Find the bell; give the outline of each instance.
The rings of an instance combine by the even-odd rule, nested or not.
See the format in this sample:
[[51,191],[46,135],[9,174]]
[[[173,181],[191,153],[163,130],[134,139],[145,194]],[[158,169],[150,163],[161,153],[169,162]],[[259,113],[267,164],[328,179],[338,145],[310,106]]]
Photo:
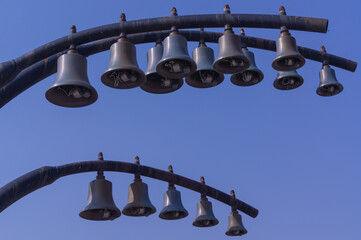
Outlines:
[[107,86],[114,88],[121,89],[128,89],[137,87],[141,85],[145,80],[145,76],[142,70],[139,68],[136,57],[136,49],[133,43],[129,42],[125,36],[121,36],[117,42],[111,45],[110,52],[110,62],[107,70],[103,73],[101,77],[101,81]]
[[173,30],[168,37],[164,38],[164,49],[163,54],[161,59],[158,63],[156,67],[156,71],[162,76],[171,79],[180,79],[189,75],[196,71],[196,64],[190,57],[188,53],[187,42],[186,38],[179,34],[178,30]]
[[231,236],[241,236],[247,233],[247,231],[243,225],[242,220],[242,216],[239,214],[238,214],[237,210],[232,210],[232,211],[229,217],[228,216],[229,221],[229,225],[227,231],[226,230],[226,235]]
[[148,194],[148,187],[146,183],[141,182],[141,179],[136,179],[133,183],[129,185],[128,190],[128,200],[126,205],[121,212],[125,215],[130,216],[148,216],[156,212],[156,208],[154,207],[150,201]]
[[280,90],[289,90],[297,88],[302,85],[304,81],[302,77],[302,76],[299,75],[296,70],[292,70],[294,71],[290,71],[282,72],[284,71],[279,71],[276,79],[274,82],[274,87]]
[[97,179],[89,182],[89,187],[88,198],[85,206],[79,214],[79,216],[85,219],[92,220],[113,220],[119,217],[121,214],[120,210],[116,206],[113,200],[112,193],[112,184],[110,181],[103,179]]
[[230,27],[226,27],[224,34],[220,37],[218,41],[219,45],[219,53],[218,57],[213,64],[213,68],[218,72],[226,74],[238,73],[246,69],[250,66],[250,62],[248,58],[242,53],[241,49],[240,40],[239,36],[234,34],[233,30]]
[[73,50],[70,50],[69,52],[59,57],[57,61],[57,75],[54,83],[46,92],[45,96],[49,102],[59,106],[68,107],[81,107],[89,105],[93,103],[97,100],[98,96],[96,90],[90,85],[87,74],[87,58],[77,53]]
[[161,43],[157,42],[156,46],[150,49],[147,54],[147,68],[145,73],[146,81],[140,86],[142,90],[152,93],[160,94],[165,93],[169,93],[178,90],[183,84],[183,79],[168,79],[158,74],[156,70],[156,67],[163,54],[163,47]]
[[239,73],[236,73],[231,76],[231,82],[236,85],[239,86],[251,86],[256,84],[262,81],[264,77],[263,73],[258,68],[256,65],[255,60],[254,53],[250,51],[246,48],[243,48],[242,51],[244,55],[248,58],[250,62],[250,67],[245,70]]
[[215,217],[213,213],[212,207],[212,203],[205,197],[202,197],[198,203],[197,204],[197,214],[196,218],[193,223],[194,226],[199,227],[209,227],[217,225],[219,222]]
[[205,45],[205,43],[200,43],[198,47],[192,51],[193,60],[197,63],[197,68],[196,72],[187,77],[186,80],[187,84],[193,87],[200,88],[207,88],[216,86],[221,83],[224,79],[224,75],[213,70],[214,54],[213,50]]
[[160,218],[167,220],[174,220],[184,218],[189,215],[187,211],[184,207],[181,201],[181,193],[173,187],[170,187],[164,194],[164,205],[162,210],[159,215]]
[[283,28],[282,27],[280,36],[276,42],[276,47],[277,51],[276,56],[272,63],[272,67],[276,70],[281,71],[290,71],[295,70],[302,67],[305,63],[305,59],[304,58],[298,51],[295,38],[291,36],[287,29]]
[[329,64],[325,64],[322,68],[320,72],[319,71],[320,84],[316,91],[318,95],[323,96],[333,96],[338,94],[343,91],[343,85],[338,82],[336,78],[334,69],[330,68]]

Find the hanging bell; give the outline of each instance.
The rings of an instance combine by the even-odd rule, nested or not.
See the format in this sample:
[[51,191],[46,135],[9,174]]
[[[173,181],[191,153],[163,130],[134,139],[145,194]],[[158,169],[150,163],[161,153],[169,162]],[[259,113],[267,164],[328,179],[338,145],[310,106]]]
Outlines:
[[291,36],[287,28],[283,27],[282,26],[280,36],[276,42],[276,47],[277,51],[276,56],[272,63],[272,67],[276,70],[281,71],[290,71],[295,70],[302,67],[305,63],[305,60],[303,56],[298,51],[295,38]]
[[162,76],[171,79],[180,79],[189,75],[196,71],[196,64],[190,57],[188,53],[187,42],[186,38],[179,34],[178,30],[172,27],[172,31],[169,36],[164,39],[164,49],[163,54],[161,59],[158,63],[156,67],[156,71]]
[[320,84],[316,91],[318,95],[323,96],[333,96],[338,94],[343,91],[343,86],[337,81],[335,73],[335,70],[331,68],[328,64],[324,64],[320,72],[319,71]]
[[87,74],[87,58],[77,53],[76,52],[75,48],[70,50],[65,54],[59,57],[57,61],[57,75],[54,84],[47,90],[45,95],[48,101],[56,105],[64,107],[81,107],[89,105],[93,103],[97,100],[98,96],[96,90],[90,85]]
[[157,42],[156,46],[150,49],[147,54],[147,68],[145,73],[146,81],[140,86],[142,90],[148,92],[157,94],[168,93],[178,90],[183,84],[183,79],[169,79],[162,76],[157,73],[156,68],[159,61],[162,57],[163,51],[163,47],[161,42]]
[[129,185],[128,190],[128,200],[126,205],[123,209],[122,212],[124,215],[137,217],[135,216],[148,216],[156,212],[156,208],[154,207],[150,201],[148,194],[148,188],[147,184],[143,183],[140,178],[138,179],[136,178],[133,183]]
[[196,72],[187,77],[186,80],[187,84],[193,87],[200,88],[207,88],[216,86],[221,83],[224,79],[224,75],[214,70],[212,65],[214,61],[214,54],[213,49],[207,47],[205,43],[201,42],[197,48],[193,50],[192,54],[193,58],[197,65],[197,69]]
[[302,77],[297,73],[298,72],[294,70],[292,71],[288,71],[282,72],[284,71],[279,71],[276,79],[274,82],[274,87],[280,90],[289,90],[294,89],[300,87],[303,83],[304,81]]
[[141,85],[145,80],[145,76],[142,70],[139,68],[136,57],[136,49],[133,43],[129,42],[125,36],[121,35],[117,42],[111,45],[110,52],[110,62],[107,70],[103,73],[101,77],[101,81],[107,86],[114,88],[121,89],[128,89],[137,87]]
[[213,68],[218,72],[226,74],[238,73],[246,69],[250,66],[250,62],[248,58],[243,54],[241,50],[240,39],[238,35],[235,35],[231,27],[227,25],[225,29],[224,34],[220,37],[218,41],[219,45],[219,53],[218,57],[213,64]]
[[197,214],[196,218],[193,223],[194,226],[199,227],[209,227],[217,225],[219,222],[216,218],[213,213],[212,207],[212,203],[205,197],[202,197],[198,203],[197,204]]
[[90,182],[89,187],[88,198],[85,206],[79,214],[79,216],[85,219],[92,220],[113,220],[119,217],[121,214],[120,210],[115,205],[112,195],[112,183],[104,178],[97,178],[97,179]]
[[184,207],[181,200],[181,193],[173,187],[170,187],[164,194],[164,205],[162,210],[159,215],[160,218],[167,220],[174,220],[184,218],[189,215],[187,211]]
[[236,85],[239,86],[251,86],[256,84],[262,81],[264,77],[263,73],[258,68],[256,65],[255,60],[254,53],[250,51],[246,48],[242,48],[242,51],[244,55],[248,58],[250,62],[250,66],[245,70],[239,73],[236,73],[231,76],[231,82]]
[[241,236],[247,233],[247,231],[243,225],[242,220],[242,216],[239,214],[238,214],[237,210],[232,210],[232,211],[229,217],[228,216],[229,221],[228,230],[227,228],[226,235],[231,236]]

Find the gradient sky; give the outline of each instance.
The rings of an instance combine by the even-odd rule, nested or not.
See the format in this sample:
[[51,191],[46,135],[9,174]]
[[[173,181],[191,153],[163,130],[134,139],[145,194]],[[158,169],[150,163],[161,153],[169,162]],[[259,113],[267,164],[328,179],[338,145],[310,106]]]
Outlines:
[[[228,74],[221,85],[210,89],[198,89],[185,85],[176,92],[164,95],[153,95],[140,89],[122,90],[111,89],[101,83],[100,76],[109,64],[109,51],[88,58],[88,73],[91,84],[98,90],[99,100],[94,104],[85,108],[72,109],[55,106],[45,99],[45,91],[55,80],[55,74],[27,90],[0,110],[1,132],[0,136],[1,156],[0,185],[4,185],[25,173],[43,166],[55,166],[79,161],[96,160],[98,152],[102,151],[106,160],[133,161],[134,156],[139,155],[142,164],[163,169],[172,163],[175,173],[197,180],[204,174],[207,184],[226,192],[234,189],[238,198],[260,209],[260,215],[254,219],[243,214],[244,224],[249,233],[241,238],[249,240],[341,240],[360,240],[361,204],[361,117],[360,104],[361,74],[358,68],[355,74],[335,67],[337,78],[345,88],[341,94],[327,99],[316,94],[321,63],[306,60],[306,65],[298,72],[306,79],[302,87],[289,91],[281,91],[272,87],[277,73],[270,65],[276,53],[255,49],[256,62],[266,77],[256,86],[243,88],[231,85]],[[1,47],[0,62],[15,58],[39,46],[68,34],[70,26],[74,24],[79,31],[106,24],[117,22],[121,13],[125,11],[128,21],[169,15],[172,6],[177,7],[179,15],[217,13],[222,13],[224,4],[229,3],[232,13],[278,14],[279,5],[285,5],[288,15],[326,18],[330,20],[328,34],[291,31],[299,45],[315,49],[325,44],[327,52],[360,62],[360,1],[349,1],[269,1],[265,0],[251,1],[142,1],[138,0],[126,1],[15,1],[3,0],[0,15]],[[150,197],[157,210],[156,214],[146,218],[134,218],[122,216],[114,221],[94,222],[82,219],[78,215],[86,201],[89,182],[95,178],[95,172],[66,177],[21,199],[0,214],[1,239],[50,239],[54,240],[75,239],[231,239],[225,235],[230,208],[211,199],[219,224],[212,228],[200,229],[192,226],[199,194],[180,187],[184,206],[189,210],[189,217],[176,221],[165,221],[158,218],[163,202],[163,193],[167,187],[166,183],[146,178],[142,179],[149,185]],[[132,181],[133,175],[118,173],[106,173],[106,178],[113,182],[114,201],[121,210],[127,201],[127,187]],[[279,30],[246,29],[246,35],[270,39],[278,39]],[[155,44],[137,45],[138,63],[143,70],[146,66],[146,51]],[[188,43],[190,53],[197,44]],[[217,44],[209,44],[218,54]]]

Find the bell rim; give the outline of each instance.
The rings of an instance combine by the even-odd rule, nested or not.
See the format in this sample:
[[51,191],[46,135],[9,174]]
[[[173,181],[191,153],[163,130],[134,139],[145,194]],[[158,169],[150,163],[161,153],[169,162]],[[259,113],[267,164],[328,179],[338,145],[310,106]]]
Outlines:
[[188,216],[189,215],[188,211],[184,209],[182,212],[183,214],[178,217],[172,218],[167,218],[165,217],[166,213],[165,212],[161,212],[159,215],[159,218],[166,220],[177,220],[182,219]]
[[214,219],[212,220],[208,220],[212,222],[211,223],[210,225],[200,225],[198,224],[199,220],[195,220],[192,224],[193,226],[198,227],[212,227],[218,224],[219,224],[219,223],[218,219]]
[[[196,71],[197,67],[197,66],[193,59],[189,57],[185,57],[187,58],[177,58],[161,59],[158,63],[156,67],[156,72],[160,75],[167,78],[172,79],[177,79],[184,78],[190,75]],[[164,62],[174,60],[172,59],[182,60],[186,61],[190,63],[190,72],[186,74],[185,73],[179,74],[181,73],[176,73],[174,74],[164,70],[163,69],[162,64],[163,66]]]
[[[83,209],[79,214],[80,217],[87,220],[96,221],[102,221],[113,220],[120,217],[121,216],[121,212],[117,207],[116,209],[110,208],[98,208],[94,209]],[[84,216],[84,213],[87,213],[92,211],[103,210],[103,209],[110,210],[114,211],[114,215],[113,213],[112,218],[104,219],[103,217],[102,219],[88,218]]]
[[[227,58],[216,59],[212,65],[214,70],[220,73],[227,74],[233,74],[241,72],[249,68],[251,63],[250,62],[248,58],[243,54],[243,56],[237,55],[226,57]],[[226,59],[231,58],[235,58],[235,57],[242,60],[243,61],[245,65],[243,66],[238,67],[234,67],[233,70],[225,70],[219,66],[220,62],[225,60]]]
[[238,231],[241,231],[241,234],[231,234],[232,229],[228,230],[227,230],[225,234],[228,236],[242,236],[248,233],[248,232],[245,228],[244,230],[242,229]]
[[[113,69],[109,69],[104,72],[101,77],[101,82],[108,87],[115,89],[130,89],[138,87],[145,82],[145,75],[143,71],[142,71],[138,68],[132,67],[128,67],[130,68],[123,68]],[[114,84],[110,85],[111,80],[110,80],[106,77],[109,73],[113,71],[117,71],[118,70],[130,70],[135,72],[138,73],[139,77],[140,78],[136,81],[126,85],[126,87],[114,87]]]
[[293,77],[297,77],[300,81],[301,82],[300,85],[296,86],[298,87],[288,88],[283,88],[279,87],[282,85],[280,84],[276,84],[280,79],[277,78],[273,83],[274,88],[276,88],[276,89],[284,91],[296,89],[302,86],[304,82],[304,80],[302,76],[298,74],[296,74],[298,75]]
[[85,104],[81,102],[78,103],[80,104],[73,104],[69,103],[63,104],[65,103],[59,103],[56,101],[56,97],[55,97],[51,94],[56,92],[56,87],[63,86],[73,86],[70,84],[61,85],[59,84],[54,84],[50,87],[47,90],[45,94],[46,99],[53,104],[59,106],[63,107],[72,108],[83,107],[88,106],[92,104],[97,101],[98,97],[98,95],[96,89],[89,84],[84,84],[80,83],[78,86],[86,88],[91,91],[91,97],[86,99],[89,101]]
[[150,207],[146,206],[135,206],[131,208],[143,207],[146,208],[150,210],[149,212],[145,211],[149,214],[135,215],[133,215],[129,214],[130,210],[129,211],[126,209],[125,208],[127,208],[128,204],[124,207],[124,209],[120,212],[124,215],[132,217],[141,217],[145,216],[146,217],[151,215],[155,213],[156,212],[156,208],[154,206]]
[[[264,76],[263,72],[258,69],[247,69],[241,72],[237,73],[236,73],[231,76],[231,81],[234,85],[244,87],[253,86],[258,84],[263,81],[264,77]],[[250,71],[255,72],[260,75],[260,80],[254,83],[250,84],[241,84],[245,82],[243,82],[236,79],[237,75],[243,74],[243,73],[247,71]]]
[[139,86],[143,91],[154,94],[165,94],[174,92],[178,90],[183,86],[184,82],[182,78],[180,79],[170,79],[173,80],[179,80],[179,85],[176,89],[172,89],[171,91],[165,89],[160,92],[156,92],[156,90],[151,90],[153,89],[146,86],[147,81],[152,80],[146,78],[150,78],[150,75],[154,76],[158,75],[158,76],[162,77],[162,76],[155,72],[156,73],[152,73],[145,76],[146,79],[143,84]]
[[[284,72],[297,70],[298,69],[304,66],[306,61],[305,62],[305,58],[300,54],[295,53],[287,56],[279,56],[275,58],[272,62],[272,68],[278,71],[284,71]],[[289,58],[291,57],[296,58],[301,61],[300,62],[299,65],[295,68],[283,67],[283,65],[277,63],[280,61],[284,58]]]
[[[334,84],[329,84],[321,86],[318,87],[316,91],[316,92],[319,96],[326,97],[330,97],[340,94],[344,89],[342,84],[338,83],[332,83]],[[323,94],[323,93],[321,89],[326,86],[330,86],[328,85],[333,85],[338,87],[338,89],[337,93],[333,94],[334,95]]]
[[213,72],[217,74],[217,83],[216,85],[212,85],[208,86],[209,85],[203,85],[205,84],[200,82],[193,76],[198,73],[199,70],[198,70],[190,75],[191,76],[186,77],[186,83],[190,86],[196,88],[210,88],[215,87],[222,83],[224,80],[224,74],[214,70],[215,69],[202,69],[202,71],[207,70],[213,71]]

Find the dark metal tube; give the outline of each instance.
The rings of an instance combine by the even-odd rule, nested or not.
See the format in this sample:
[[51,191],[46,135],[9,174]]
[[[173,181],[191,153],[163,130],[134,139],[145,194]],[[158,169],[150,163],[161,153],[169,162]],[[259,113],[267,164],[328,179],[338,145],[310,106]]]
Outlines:
[[184,187],[199,193],[203,192],[208,196],[213,198],[230,206],[236,206],[238,210],[254,218],[258,215],[258,210],[255,208],[240,200],[232,198],[231,196],[221,191],[201,183],[176,174],[147,166],[124,162],[112,161],[88,161],[84,162],[79,162],[63,165],[56,167],[43,167],[30,172],[20,177],[0,188],[0,212],[1,212],[18,200],[30,193],[52,183],[59,178],[75,174],[87,172],[107,171],[131,173],[132,174],[136,173],[144,176],[156,179],[166,182],[172,182],[177,185]]
[[0,87],[11,81],[11,80],[24,69],[39,61],[59,52],[66,50],[71,44],[80,45],[94,41],[119,35],[122,32],[129,34],[172,29],[170,28],[175,25],[178,29],[197,28],[223,27],[228,24],[234,27],[267,28],[279,29],[281,26],[285,26],[289,29],[327,33],[328,20],[324,19],[290,16],[269,15],[255,14],[208,14],[206,15],[198,15],[176,16],[155,18],[131,21],[125,21],[118,23],[110,24],[97,27],[71,34],[69,36],[63,37],[39,47],[11,61],[0,63]]

